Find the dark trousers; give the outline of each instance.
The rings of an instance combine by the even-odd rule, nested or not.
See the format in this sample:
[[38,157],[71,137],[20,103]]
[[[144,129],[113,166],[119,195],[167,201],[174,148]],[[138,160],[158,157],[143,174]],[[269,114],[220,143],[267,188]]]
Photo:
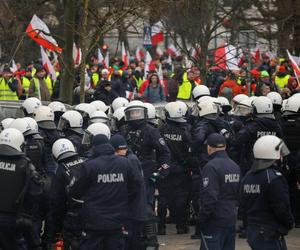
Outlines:
[[88,231],[83,233],[80,241],[80,245],[79,249],[82,250],[99,250],[97,249],[106,250],[123,250],[124,248],[124,242],[123,235],[121,231],[121,229],[117,230],[109,230],[105,231],[93,232]]
[[24,242],[23,244],[19,241],[21,241],[20,233],[18,233],[15,227],[10,227],[0,226],[0,249],[3,250],[17,250],[22,249],[22,246],[24,246]]
[[200,250],[234,250],[235,248],[235,226],[227,227],[218,227],[211,225],[207,224],[202,228],[201,237],[201,243]]
[[265,232],[259,228],[253,227],[250,225],[248,225],[247,230],[247,240],[252,250],[262,250],[260,249],[267,250],[287,250],[286,242],[285,241],[284,237],[277,235],[274,233],[269,232]]
[[143,228],[144,223],[142,222],[132,220],[128,220],[125,224],[125,229],[126,227],[127,234],[125,238],[125,245],[124,250],[140,250],[141,248],[142,240],[141,236]]

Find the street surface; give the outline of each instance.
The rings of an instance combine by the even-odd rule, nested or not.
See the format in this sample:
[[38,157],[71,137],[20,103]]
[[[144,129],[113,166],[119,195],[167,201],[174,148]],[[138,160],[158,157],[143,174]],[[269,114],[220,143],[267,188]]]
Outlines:
[[[175,225],[173,224],[168,224],[167,227],[167,235],[163,236],[159,236],[160,250],[199,250],[200,245],[200,241],[198,240],[191,240],[189,235],[193,233],[194,228],[192,226],[189,234],[181,235],[177,235],[176,232]],[[287,244],[289,250],[300,250],[300,229],[298,228],[293,230],[292,230],[286,238]],[[250,248],[247,243],[245,239],[241,239],[237,238],[236,243],[236,250],[250,250]]]

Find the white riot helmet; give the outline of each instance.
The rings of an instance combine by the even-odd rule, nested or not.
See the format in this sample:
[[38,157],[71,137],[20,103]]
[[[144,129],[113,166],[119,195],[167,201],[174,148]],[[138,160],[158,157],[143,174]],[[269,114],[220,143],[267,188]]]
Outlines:
[[33,118],[29,117],[24,117],[23,119],[27,122],[30,127],[31,130],[33,134],[37,134],[39,133],[38,129],[38,125],[37,123]]
[[100,111],[107,112],[109,108],[104,102],[99,100],[96,100],[90,103],[90,104],[94,106],[96,109],[96,111]]
[[186,122],[186,120],[184,118],[186,113],[186,109],[183,109],[182,105],[178,102],[170,102],[166,104],[165,109],[166,118],[169,120],[177,122]]
[[299,98],[293,96],[289,98],[285,101],[285,102],[283,106],[283,116],[290,115],[300,114],[300,95]]
[[53,111],[54,112],[59,112],[63,113],[66,112],[66,108],[64,104],[62,102],[56,101],[54,101],[48,104],[50,105],[48,105]]
[[126,107],[129,103],[129,102],[126,98],[122,97],[117,97],[119,98],[114,99],[111,105],[112,109],[112,112],[116,111],[118,108],[122,107]]
[[39,127],[45,129],[52,130],[56,129],[56,126],[54,122],[54,113],[52,109],[50,107],[46,106],[40,106],[40,107],[36,109],[34,114],[34,118],[38,124]]
[[26,116],[29,115],[33,115],[34,111],[39,107],[43,105],[42,104],[41,102],[38,98],[32,97],[25,99],[24,102],[22,104],[22,108]]
[[108,124],[109,120],[105,112],[101,111],[97,111],[93,113],[90,118],[90,122],[91,124],[96,123],[101,123]]
[[201,96],[198,100],[197,98],[197,103],[198,103],[208,100],[212,98],[211,96]]
[[233,99],[232,99],[235,104],[239,104],[240,102],[249,98],[247,95],[243,94],[239,94],[235,96],[234,95]]
[[209,96],[211,95],[210,92],[209,88],[207,86],[203,85],[198,85],[193,89],[192,93],[193,97],[195,100],[202,96]]
[[24,136],[24,137],[30,135],[35,134],[35,132],[31,130],[31,128],[27,121],[25,119],[21,118],[19,118],[15,119],[10,125],[9,128],[14,128],[20,131]]
[[68,110],[70,111],[65,112],[60,118],[58,125],[58,130],[63,131],[67,129],[74,131],[79,134],[83,134],[83,128],[82,130],[83,123],[83,119],[81,114],[77,111],[73,110]]
[[16,119],[12,118],[6,118],[2,120],[1,123],[1,130],[3,130],[10,127],[8,126]]
[[269,167],[277,160],[282,159],[280,158],[289,154],[289,151],[282,139],[279,138],[273,135],[267,135],[259,138],[255,143],[253,147],[253,152],[255,160],[252,167],[256,170],[264,169]]
[[60,139],[56,140],[52,147],[52,154],[55,160],[58,161],[71,157],[77,155],[75,148],[73,144],[70,140],[66,139]]
[[131,121],[138,121],[144,120],[148,118],[147,111],[147,109],[143,103],[143,102],[137,100],[133,100],[135,101],[130,102],[124,111],[125,113],[125,120],[126,122]]
[[147,109],[148,120],[149,119],[154,119],[158,118],[156,116],[156,110],[153,104],[149,103],[144,103],[144,105]]
[[236,106],[235,110],[233,112],[234,115],[239,116],[245,117],[250,115],[251,114],[253,109],[252,105],[252,101],[248,98],[248,99],[243,100],[239,103]]
[[82,144],[89,145],[91,144],[94,136],[101,134],[105,135],[109,140],[111,136],[111,133],[109,128],[106,124],[100,123],[95,123],[90,125],[89,125],[87,129],[86,129],[83,137]]
[[182,112],[185,114],[182,116],[186,117],[188,113],[188,106],[185,102],[178,100],[176,102],[182,110]]
[[271,100],[268,97],[264,96],[259,96],[259,97],[255,99],[252,103],[253,108],[253,112],[256,116],[268,118],[274,119],[275,118],[273,114],[273,104]]
[[221,109],[223,114],[226,113],[228,113],[231,109],[232,111],[232,108],[230,104],[228,99],[226,97],[220,96],[217,98],[219,102],[221,105]]
[[282,104],[282,99],[281,95],[277,92],[269,92],[267,95],[268,98],[272,101],[273,105],[281,106]]
[[198,105],[199,113],[199,117],[204,117],[208,119],[216,119],[218,115],[219,110],[217,104],[215,104],[214,100],[210,99],[208,99],[208,100],[200,102]]
[[14,128],[6,128],[8,129],[4,129],[0,134],[0,143],[1,153],[6,152],[9,154],[10,153],[11,153],[9,149],[5,149],[1,146],[4,145],[9,146],[9,147],[14,149],[20,152],[23,152],[25,141],[23,134],[18,130]]
[[250,96],[249,98],[252,102],[259,97],[257,96]]
[[89,103],[82,103],[78,104],[75,108],[75,110],[80,112],[81,113],[83,118],[90,118],[92,114],[96,111],[96,107],[93,105]]
[[125,112],[124,112],[126,108],[127,107],[121,107],[117,109],[113,114],[113,118],[114,118],[118,121],[120,121],[125,118]]

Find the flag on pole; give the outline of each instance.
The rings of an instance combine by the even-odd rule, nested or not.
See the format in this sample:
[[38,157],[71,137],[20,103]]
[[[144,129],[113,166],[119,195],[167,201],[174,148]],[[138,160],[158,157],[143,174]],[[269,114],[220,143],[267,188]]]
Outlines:
[[99,64],[103,64],[104,60],[104,58],[100,49],[99,47],[97,51],[98,51],[98,62]]
[[40,46],[41,49],[42,63],[43,66],[51,76],[52,80],[56,81],[56,73],[52,64],[47,54],[42,46]]
[[143,51],[138,47],[136,49],[136,53],[135,54],[136,58],[138,61],[139,63],[144,57],[145,56]]
[[156,45],[164,40],[163,27],[163,25],[161,21],[160,21],[156,23],[152,26],[151,27],[151,34],[152,46],[156,46]]
[[261,59],[260,46],[258,42],[256,46],[251,52],[250,51],[251,57],[255,59],[255,62],[261,61],[259,60]]
[[49,50],[54,51],[55,51],[61,54],[62,50],[58,45],[55,39],[50,35],[50,31],[46,24],[39,18],[35,15],[33,15],[32,19],[27,27],[25,32],[26,32],[28,36],[40,45]]
[[128,58],[125,47],[124,42],[122,42],[121,47],[122,60],[124,64],[125,67],[127,68],[129,64],[128,63]]
[[158,46],[156,48],[156,56],[160,58],[161,57],[163,56],[163,52],[161,48]]
[[237,51],[235,47],[231,45],[226,45],[225,43],[225,45],[216,49],[215,54],[215,63],[217,67],[217,68],[225,70],[239,70],[238,64]]
[[79,66],[81,63],[82,58],[82,54],[81,49],[77,47],[75,43],[73,43],[73,49],[72,53],[73,57],[73,62],[75,66]]
[[287,52],[289,59],[291,62],[295,75],[299,83],[300,72],[300,69],[297,63],[294,59],[292,55],[290,54],[288,50],[287,51]]
[[180,56],[180,51],[173,45],[175,44],[169,44],[166,51],[168,54],[174,57]]
[[109,68],[109,61],[110,57],[109,54],[109,50],[107,50],[106,55],[104,61],[105,67],[108,68]]
[[10,71],[13,73],[17,72],[18,70],[17,66],[13,58],[12,60],[11,64],[12,62],[12,67],[10,67]]
[[147,76],[149,69],[152,59],[152,58],[149,52],[147,50],[145,60],[144,75],[144,81],[147,77]]

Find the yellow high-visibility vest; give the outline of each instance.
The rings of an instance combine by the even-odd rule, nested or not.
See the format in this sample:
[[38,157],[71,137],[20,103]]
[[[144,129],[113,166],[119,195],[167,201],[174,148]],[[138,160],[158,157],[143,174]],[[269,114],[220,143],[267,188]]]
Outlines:
[[188,79],[186,71],[183,76],[183,80],[181,85],[179,85],[179,87],[177,97],[178,99],[189,100],[191,96],[192,86],[191,82]]
[[[39,96],[39,92],[40,86],[39,79],[35,77],[33,79],[35,87],[35,95],[38,96]],[[48,77],[44,80],[47,86],[48,90],[50,94],[51,97],[53,91],[51,78],[49,77],[48,81],[47,79]]]
[[276,76],[275,78],[275,82],[277,86],[281,89],[285,87],[288,83],[288,81],[290,77],[290,75],[286,75],[285,77],[280,77]]
[[53,90],[52,79],[49,77],[51,76],[48,76],[44,79],[45,81],[50,94],[51,97],[52,95]]
[[24,76],[22,79],[22,86],[25,91],[26,98],[28,96],[28,92],[30,85],[30,80],[26,77]]
[[16,91],[12,91],[9,86],[8,83],[6,83],[4,78],[0,78],[0,100],[14,100],[16,101],[20,99],[18,97]]

